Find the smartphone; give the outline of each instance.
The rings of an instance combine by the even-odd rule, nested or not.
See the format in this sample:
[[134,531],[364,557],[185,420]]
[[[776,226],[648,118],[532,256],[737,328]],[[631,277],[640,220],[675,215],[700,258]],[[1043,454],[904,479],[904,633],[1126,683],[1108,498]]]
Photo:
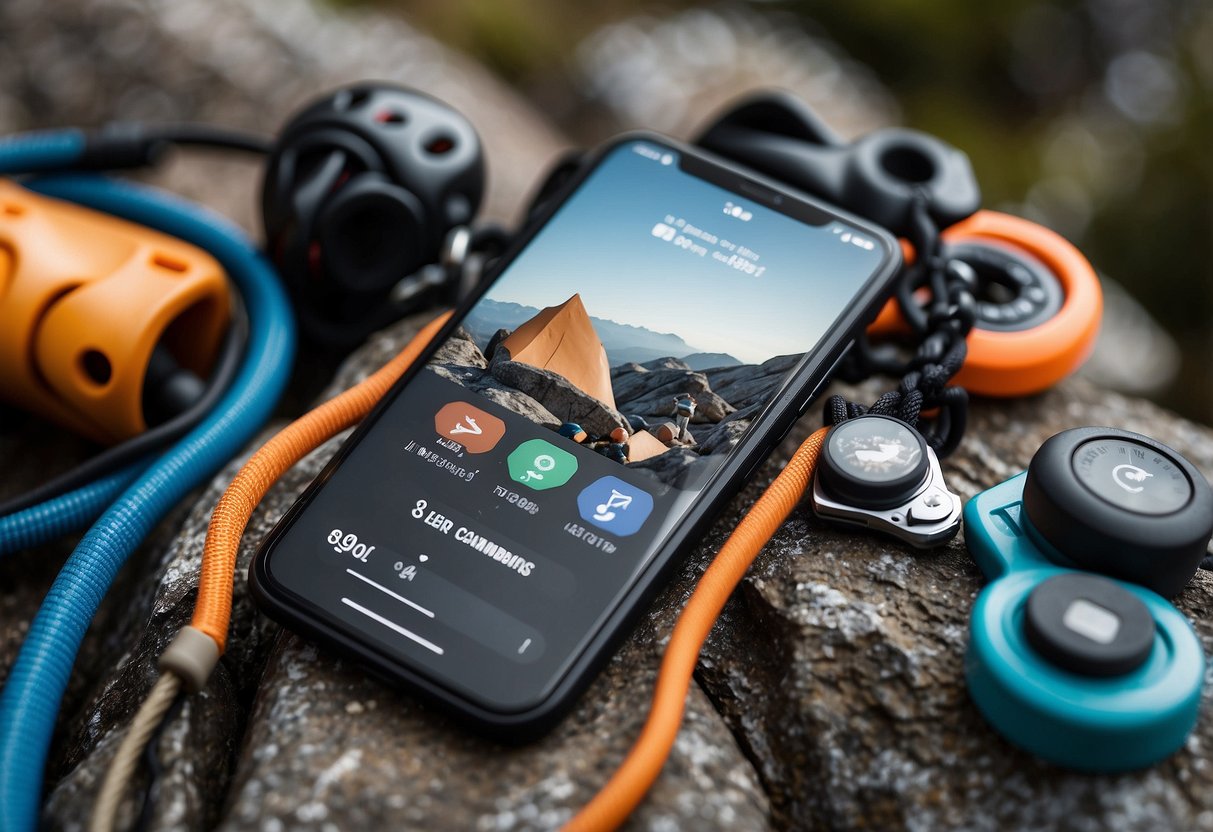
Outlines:
[[526,739],[549,729],[588,684],[683,554],[810,404],[854,336],[877,312],[900,265],[900,249],[888,232],[705,153],[656,135],[631,134],[602,147],[526,231],[268,536],[249,575],[255,599],[272,617],[337,649],[501,738]]

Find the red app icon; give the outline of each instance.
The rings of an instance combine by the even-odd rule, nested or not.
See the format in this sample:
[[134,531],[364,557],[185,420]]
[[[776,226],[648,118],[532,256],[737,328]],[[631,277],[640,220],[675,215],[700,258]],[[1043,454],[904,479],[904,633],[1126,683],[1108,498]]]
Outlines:
[[505,433],[505,423],[500,419],[466,402],[452,402],[442,407],[435,416],[435,429],[441,435],[461,444],[470,453],[476,454],[487,452],[495,446]]

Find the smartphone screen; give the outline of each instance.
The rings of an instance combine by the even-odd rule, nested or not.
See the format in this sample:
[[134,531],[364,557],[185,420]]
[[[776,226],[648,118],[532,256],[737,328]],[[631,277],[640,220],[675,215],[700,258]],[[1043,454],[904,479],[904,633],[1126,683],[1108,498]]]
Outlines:
[[[345,644],[357,643],[382,667],[398,668],[491,713],[523,712],[544,702],[661,554],[680,543],[693,508],[746,472],[723,475],[742,448],[769,450],[754,433],[773,426],[772,403],[804,379],[804,369],[819,353],[857,303],[877,300],[874,284],[890,275],[896,255],[889,237],[795,197],[734,190],[713,162],[655,139],[634,139],[614,145],[473,303],[420,369],[398,386],[263,549],[256,574],[263,590]],[[796,415],[784,401],[780,410],[785,428]]]

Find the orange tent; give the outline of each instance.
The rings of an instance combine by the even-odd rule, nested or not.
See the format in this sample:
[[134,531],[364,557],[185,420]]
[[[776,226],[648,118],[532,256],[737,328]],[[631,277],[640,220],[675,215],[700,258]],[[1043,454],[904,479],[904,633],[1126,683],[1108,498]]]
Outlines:
[[500,345],[507,350],[512,360],[559,374],[581,391],[615,408],[607,355],[579,295],[575,294],[562,304],[546,308],[514,330]]

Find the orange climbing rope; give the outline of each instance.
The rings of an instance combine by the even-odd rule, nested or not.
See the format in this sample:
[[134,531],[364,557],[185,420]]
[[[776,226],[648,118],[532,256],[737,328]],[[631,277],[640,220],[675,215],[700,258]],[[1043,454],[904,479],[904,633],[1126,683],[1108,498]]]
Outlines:
[[191,625],[215,641],[222,653],[230,622],[234,572],[240,541],[252,513],[273,484],[296,463],[326,440],[360,421],[409,367],[449,318],[449,312],[426,324],[401,352],[368,378],[299,418],[263,445],[241,469],[223,494],[212,515],[208,528],[202,563],[199,590]]
[[784,469],[736,527],[699,582],[687,604],[679,616],[664,655],[648,719],[641,734],[619,768],[603,788],[565,827],[563,832],[594,832],[617,829],[640,803],[659,774],[672,747],[682,720],[686,697],[701,647],[724,605],[758,553],[790,513],[808,488],[828,428],[819,429],[803,442]]
[[182,629],[160,659],[161,675],[141,705],[108,768],[90,818],[90,832],[112,831],[119,805],[143,751],[180,688],[196,692],[202,687],[224,649],[230,622],[234,575],[241,537],[255,508],[280,476],[321,443],[361,420],[411,365],[449,318],[449,312],[428,323],[397,356],[363,381],[304,415],[274,436],[251,457],[228,486],[212,514],[205,543],[198,596],[191,625]]

